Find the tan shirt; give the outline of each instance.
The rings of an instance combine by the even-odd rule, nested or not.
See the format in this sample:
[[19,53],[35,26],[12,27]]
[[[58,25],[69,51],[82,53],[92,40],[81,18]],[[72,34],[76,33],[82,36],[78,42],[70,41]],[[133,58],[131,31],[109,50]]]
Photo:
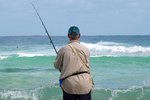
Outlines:
[[[54,64],[55,68],[59,69],[61,72],[60,79],[62,79],[73,74],[74,73],[86,71],[89,72],[89,73],[84,73],[72,76],[65,79],[62,84],[62,87],[65,92],[72,94],[84,94],[89,93],[89,92],[92,88],[92,79],[90,74],[89,62],[90,53],[86,46],[81,45],[78,41],[72,41],[68,44],[70,44],[77,49],[78,54],[73,52],[72,48],[68,45],[65,46],[59,50],[56,60]],[[88,67],[83,64],[84,63],[82,62],[87,63]],[[85,56],[82,54],[84,51]],[[79,58],[79,54],[80,56],[82,58]],[[82,59],[83,61],[80,60]]]

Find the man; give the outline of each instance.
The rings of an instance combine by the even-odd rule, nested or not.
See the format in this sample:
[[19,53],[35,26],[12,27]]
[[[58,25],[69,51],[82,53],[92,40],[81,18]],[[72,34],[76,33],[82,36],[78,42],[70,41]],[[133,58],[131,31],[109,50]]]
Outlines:
[[56,60],[54,64],[55,68],[56,68],[61,72],[60,79],[60,83],[63,93],[63,100],[91,100],[91,90],[93,85],[92,80],[90,73],[89,62],[90,53],[88,49],[83,45],[81,45],[79,41],[80,37],[80,31],[78,27],[74,26],[73,26],[69,28],[68,33],[68,37],[70,40],[70,41],[67,45],[63,47],[58,51],[58,56],[57,54]]

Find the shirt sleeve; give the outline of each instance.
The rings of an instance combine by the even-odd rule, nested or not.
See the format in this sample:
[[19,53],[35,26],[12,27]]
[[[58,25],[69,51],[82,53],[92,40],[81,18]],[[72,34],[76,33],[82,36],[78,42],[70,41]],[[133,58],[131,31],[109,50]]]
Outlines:
[[56,59],[54,63],[54,67],[59,70],[61,70],[61,68],[63,65],[63,49],[60,49],[58,52]]

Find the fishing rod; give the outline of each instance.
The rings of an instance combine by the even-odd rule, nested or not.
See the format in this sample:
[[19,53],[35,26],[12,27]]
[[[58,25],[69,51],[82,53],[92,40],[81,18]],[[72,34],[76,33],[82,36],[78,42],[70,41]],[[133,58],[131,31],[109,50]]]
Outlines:
[[52,45],[57,55],[57,51],[53,42],[50,35],[49,34],[47,29],[43,21],[42,20],[42,19],[39,14],[36,8],[32,2],[31,4],[35,11],[41,22],[43,27],[44,27],[46,33],[50,41],[51,44],[52,42]]

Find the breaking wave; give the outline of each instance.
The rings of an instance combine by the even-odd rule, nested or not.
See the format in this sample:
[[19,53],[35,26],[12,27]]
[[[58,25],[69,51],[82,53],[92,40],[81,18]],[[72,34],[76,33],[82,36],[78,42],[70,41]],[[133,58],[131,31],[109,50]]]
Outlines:
[[[146,47],[138,45],[127,44],[123,43],[107,42],[103,42],[91,43],[81,42],[81,44],[85,45],[90,51],[92,57],[94,57],[99,56],[97,57],[106,56],[111,57],[111,56],[115,57],[122,56],[150,56],[150,47]],[[28,57],[45,56],[56,56],[56,54],[54,50],[53,49],[53,48],[48,49],[46,48],[41,50],[37,50],[37,46],[34,51],[32,48],[32,50],[28,49],[29,50],[20,51],[6,52],[5,50],[4,54],[2,51],[0,54],[0,60],[3,60],[8,58],[12,56],[23,57]],[[61,47],[63,46],[57,46],[57,52]]]
[[0,56],[0,60],[7,59],[9,57],[7,56]]
[[[62,93],[59,87],[58,88],[58,84],[55,83],[53,86],[49,86],[41,87],[35,89],[27,90],[0,90],[0,99],[5,100],[61,100],[62,98]],[[95,100],[149,100],[150,94],[149,96],[150,90],[150,88],[148,87],[137,86],[133,86],[126,89],[108,89],[104,88],[94,89],[92,93],[92,99]]]
[[146,47],[134,45],[121,43],[109,42],[99,42],[94,44],[92,43],[88,43],[82,42],[81,44],[85,45],[86,46],[90,49],[91,53],[91,56],[150,56],[150,47]]

